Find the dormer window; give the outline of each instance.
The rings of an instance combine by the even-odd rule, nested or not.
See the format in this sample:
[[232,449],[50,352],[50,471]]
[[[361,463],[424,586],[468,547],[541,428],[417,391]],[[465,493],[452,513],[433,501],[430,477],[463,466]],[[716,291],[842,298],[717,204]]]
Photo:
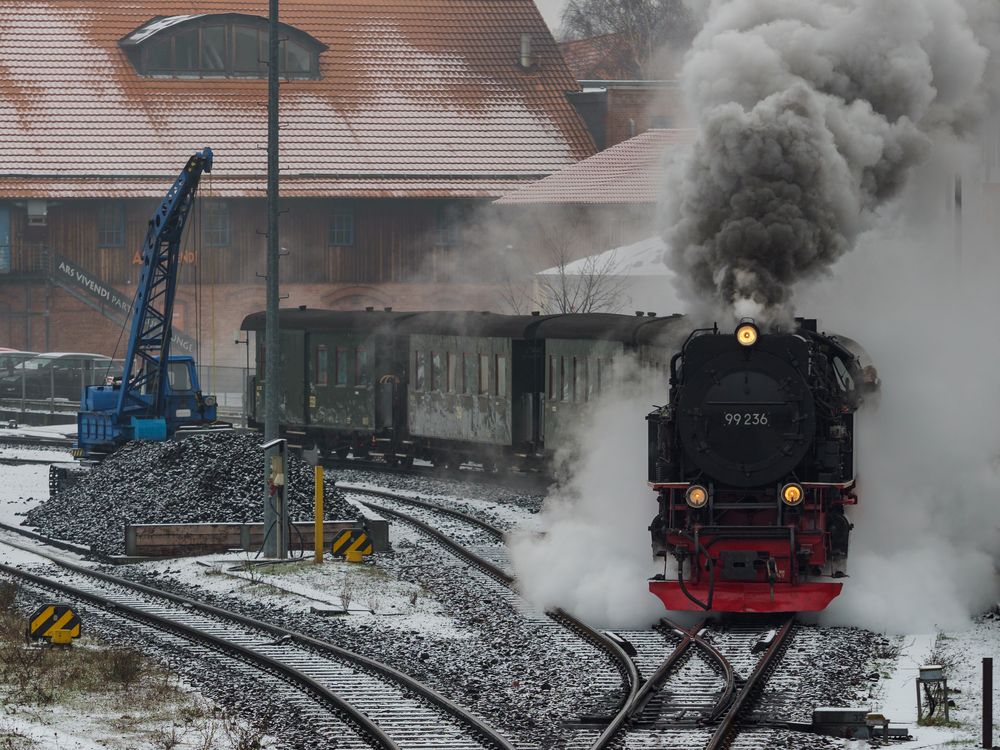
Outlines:
[[[263,78],[267,77],[268,43],[268,26],[266,18],[244,14],[231,13],[156,17],[119,41],[140,74],[148,76],[192,77],[240,77]],[[286,24],[279,24],[279,68],[281,76],[287,78],[319,78],[319,54],[328,48],[310,35]]]

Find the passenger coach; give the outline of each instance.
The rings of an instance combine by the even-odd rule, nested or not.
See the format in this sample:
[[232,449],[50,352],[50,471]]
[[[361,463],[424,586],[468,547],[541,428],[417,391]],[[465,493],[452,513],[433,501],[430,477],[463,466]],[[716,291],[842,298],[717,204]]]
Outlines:
[[[325,311],[301,308],[280,311],[281,382],[279,386],[281,432],[295,444],[315,446],[327,454],[383,457],[389,463],[410,463],[417,457],[445,467],[476,461],[489,470],[514,465],[525,467],[539,464],[567,441],[575,423],[590,402],[615,385],[615,369],[625,355],[634,355],[643,365],[666,371],[672,350],[669,335],[681,318],[600,314],[510,316],[476,312]],[[256,333],[257,373],[250,424],[259,427],[263,419],[264,312],[248,315],[241,328]]]

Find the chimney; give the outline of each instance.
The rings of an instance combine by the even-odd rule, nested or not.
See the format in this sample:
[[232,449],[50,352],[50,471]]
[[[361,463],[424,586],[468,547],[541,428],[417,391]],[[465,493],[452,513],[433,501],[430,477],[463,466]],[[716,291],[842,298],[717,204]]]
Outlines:
[[522,33],[521,36],[520,59],[520,66],[526,70],[531,69],[534,65],[532,54],[531,33]]

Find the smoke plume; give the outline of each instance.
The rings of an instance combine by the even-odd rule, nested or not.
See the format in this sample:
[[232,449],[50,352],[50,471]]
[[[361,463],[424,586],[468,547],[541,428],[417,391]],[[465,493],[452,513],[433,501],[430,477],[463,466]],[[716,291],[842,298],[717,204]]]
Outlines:
[[904,188],[913,168],[927,158],[933,139],[943,134],[960,139],[972,131],[991,108],[993,99],[986,76],[996,63],[988,51],[994,45],[998,11],[987,3],[958,0],[712,0],[703,6],[704,25],[688,53],[681,76],[690,116],[697,122],[698,136],[690,155],[668,174],[666,239],[672,251],[669,261],[681,278],[695,308],[704,314],[750,315],[771,322],[789,318],[795,283],[819,276],[853,247],[860,233],[872,225],[880,210]]

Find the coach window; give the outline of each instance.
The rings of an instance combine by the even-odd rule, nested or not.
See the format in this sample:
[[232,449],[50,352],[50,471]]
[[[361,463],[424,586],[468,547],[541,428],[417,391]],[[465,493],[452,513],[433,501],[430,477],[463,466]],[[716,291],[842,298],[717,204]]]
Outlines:
[[430,390],[435,391],[443,391],[443,382],[442,361],[440,353],[431,351],[431,377]]
[[577,401],[585,402],[589,400],[588,381],[588,360],[585,358],[574,359],[575,383],[575,397]]
[[463,378],[464,392],[467,396],[476,393],[477,386],[476,365],[476,358],[474,354],[468,353],[463,353]]
[[553,355],[549,355],[549,382],[548,397],[550,401],[556,400],[559,391],[558,384],[558,377],[557,358]]
[[315,384],[318,386],[327,386],[329,382],[328,374],[329,362],[328,346],[322,344],[317,346],[316,357],[316,371]]
[[336,350],[336,385],[340,386],[344,386],[348,385],[349,377],[349,370],[350,364],[349,349],[338,347]]
[[371,385],[371,372],[369,363],[368,352],[365,348],[358,348],[356,351],[356,384],[360,386],[367,386]]
[[563,401],[568,401],[572,400],[572,389],[573,385],[571,368],[572,362],[572,358],[561,356],[562,386],[560,399]]
[[415,373],[414,384],[414,390],[419,391],[424,391],[426,387],[426,352],[417,350],[414,355],[415,361],[414,369]]
[[503,398],[507,396],[507,360],[505,355],[496,355],[496,396]]
[[450,393],[456,393],[460,392],[460,386],[458,382],[458,359],[456,354],[452,352],[447,352],[447,391]]
[[489,395],[489,374],[490,370],[489,363],[489,354],[479,354],[479,387],[478,391],[479,395]]

